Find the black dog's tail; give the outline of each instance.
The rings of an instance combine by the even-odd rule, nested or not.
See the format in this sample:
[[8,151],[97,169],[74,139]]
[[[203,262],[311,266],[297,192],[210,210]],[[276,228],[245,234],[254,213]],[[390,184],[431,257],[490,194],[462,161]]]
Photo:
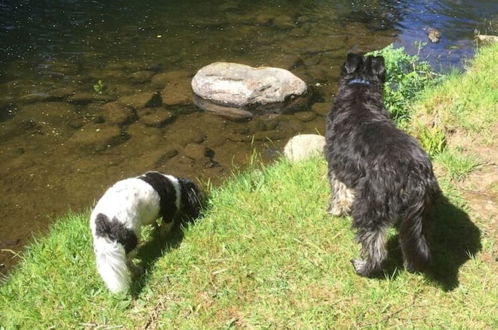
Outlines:
[[430,259],[430,252],[427,237],[427,224],[430,200],[430,193],[425,185],[419,184],[411,191],[411,195],[408,199],[407,207],[400,225],[399,232],[400,242],[405,262],[405,266],[408,271],[415,272],[423,271]]

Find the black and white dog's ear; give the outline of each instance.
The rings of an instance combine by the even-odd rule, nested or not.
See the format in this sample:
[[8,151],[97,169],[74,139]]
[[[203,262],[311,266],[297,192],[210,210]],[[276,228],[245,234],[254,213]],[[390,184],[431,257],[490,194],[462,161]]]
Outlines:
[[372,74],[376,75],[381,81],[381,82],[385,82],[386,74],[385,65],[385,61],[383,57],[381,56],[371,56],[371,70]]
[[194,219],[198,217],[200,213],[204,206],[205,197],[202,191],[198,188],[196,184],[191,181],[187,179],[180,179],[181,184],[182,196],[182,208],[189,218]]
[[343,74],[350,74],[358,70],[359,66],[360,67],[363,62],[363,58],[361,55],[350,53],[348,53],[346,61],[343,66],[342,73]]

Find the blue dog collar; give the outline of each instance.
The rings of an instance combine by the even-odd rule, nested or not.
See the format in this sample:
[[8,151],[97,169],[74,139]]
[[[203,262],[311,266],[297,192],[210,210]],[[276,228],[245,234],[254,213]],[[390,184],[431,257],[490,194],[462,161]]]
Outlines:
[[363,79],[353,79],[348,82],[348,85],[355,84],[360,84],[369,85],[371,84],[370,81]]

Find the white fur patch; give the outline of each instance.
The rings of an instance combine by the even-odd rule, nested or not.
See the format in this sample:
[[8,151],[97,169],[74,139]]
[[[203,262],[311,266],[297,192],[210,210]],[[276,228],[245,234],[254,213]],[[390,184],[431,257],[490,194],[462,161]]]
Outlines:
[[97,269],[109,290],[114,293],[124,292],[124,291],[128,290],[131,280],[127,265],[127,258],[124,249],[122,245],[104,238],[99,237],[95,239],[94,244],[96,256]]
[[328,213],[334,216],[338,216],[349,215],[351,211],[351,207],[354,201],[354,190],[350,189],[343,183],[338,180],[333,173],[329,173],[332,193],[329,206]]
[[179,181],[177,178],[171,175],[165,175],[170,181],[174,187],[176,196],[175,203],[178,212],[179,209],[180,211],[181,203],[181,189]]

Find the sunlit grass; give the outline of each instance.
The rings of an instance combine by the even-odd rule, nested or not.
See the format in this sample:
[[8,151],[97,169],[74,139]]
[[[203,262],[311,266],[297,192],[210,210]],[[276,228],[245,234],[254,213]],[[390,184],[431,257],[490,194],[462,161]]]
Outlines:
[[443,165],[450,179],[460,181],[464,179],[473,171],[479,167],[483,163],[479,159],[477,155],[471,154],[466,153],[458,148],[455,148],[451,150],[446,150],[435,157],[436,161]]
[[465,131],[481,139],[487,140],[496,138],[496,124],[498,117],[498,43],[488,47],[480,49],[478,55],[470,63],[468,71],[462,74],[456,72],[449,75],[442,84],[436,87],[427,89],[421,97],[421,101],[416,103],[413,108],[415,120],[414,128],[415,132],[422,127],[435,127],[446,134],[450,134],[456,129]]
[[130,295],[113,296],[107,292],[95,269],[90,235],[87,225],[87,214],[71,215],[55,224],[50,235],[33,244],[25,254],[25,259],[0,289],[0,321],[5,327],[64,328],[99,326],[120,326],[134,328],[147,325],[160,328],[205,328],[254,327],[258,328],[375,327],[429,327],[440,326],[455,327],[492,326],[497,324],[492,312],[498,294],[494,289],[498,284],[493,268],[478,256],[467,261],[460,270],[459,285],[449,291],[430,278],[405,272],[395,250],[391,258],[397,260],[384,279],[365,279],[355,275],[349,260],[358,255],[358,247],[354,241],[349,218],[331,218],[325,211],[329,195],[325,160],[316,158],[297,164],[280,161],[274,165],[241,173],[221,187],[212,191],[208,209],[204,217],[184,230],[182,240],[156,255],[139,287]]

